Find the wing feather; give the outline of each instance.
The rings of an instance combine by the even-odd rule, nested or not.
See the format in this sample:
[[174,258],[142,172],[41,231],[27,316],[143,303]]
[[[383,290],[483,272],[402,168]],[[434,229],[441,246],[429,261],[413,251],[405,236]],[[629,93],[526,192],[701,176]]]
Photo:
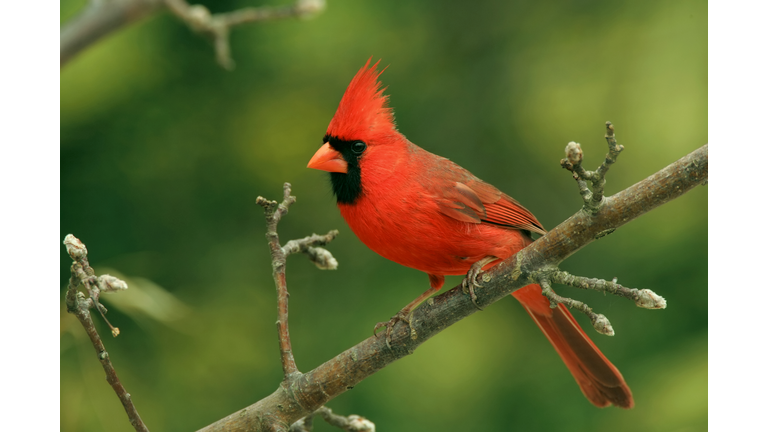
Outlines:
[[447,159],[432,154],[414,145],[410,150],[422,176],[421,184],[425,186],[436,202],[439,210],[444,215],[463,222],[479,224],[484,223],[491,224],[511,229],[525,230],[542,234],[546,233],[541,224],[532,213],[515,200],[492,185],[481,180],[465,169]]
[[473,223],[488,223],[514,229],[526,230],[542,234],[546,233],[541,224],[530,211],[526,209],[515,200],[492,186],[477,179],[472,179],[465,183],[457,182],[443,190],[443,198],[438,200],[439,211],[445,215],[464,222]]

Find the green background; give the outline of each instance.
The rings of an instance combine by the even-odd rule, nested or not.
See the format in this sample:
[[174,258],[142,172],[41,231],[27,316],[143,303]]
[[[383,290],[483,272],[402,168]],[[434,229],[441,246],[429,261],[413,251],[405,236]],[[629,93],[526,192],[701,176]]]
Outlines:
[[[273,392],[281,378],[275,328],[276,306],[262,212],[255,197],[280,198],[282,182],[290,181],[298,201],[279,227],[283,241],[337,228],[341,234],[329,247],[340,263],[338,271],[319,271],[301,255],[288,262],[292,342],[299,369],[306,372],[370,335],[375,323],[387,319],[428,287],[426,275],[382,259],[358,241],[337,212],[326,173],[304,168],[318,146],[349,80],[370,56],[389,66],[382,76],[401,131],[416,144],[456,162],[518,199],[549,229],[580,209],[576,184],[558,164],[568,140],[582,143],[587,168],[595,168],[605,155],[604,121],[612,120],[625,150],[609,174],[607,193],[616,193],[707,143],[707,3],[703,1],[395,1],[387,2],[330,0],[326,11],[312,20],[290,20],[236,28],[231,37],[236,70],[228,73],[216,65],[211,45],[165,12],[123,29],[80,54],[61,71],[61,237],[71,232],[84,241],[96,271],[124,275],[132,289],[105,298],[111,322],[123,331],[115,340],[98,318],[96,322],[118,372],[150,430],[183,431],[198,429]],[[407,357],[382,370],[328,404],[339,414],[360,414],[375,422],[379,431],[465,430],[578,431],[695,431],[707,428],[707,188],[700,187],[586,247],[563,264],[563,269],[583,276],[617,279],[626,286],[652,289],[670,302],[666,311],[643,310],[622,299],[556,286],[558,293],[582,299],[611,320],[617,335],[611,338],[593,332],[584,316],[577,316],[600,348],[622,372],[633,391],[637,406],[631,410],[595,408],[587,401],[553,349],[516,301],[507,299],[452,326]],[[132,431],[77,320],[61,304],[61,429],[68,431]],[[62,24],[74,16],[86,1],[61,1]],[[207,2],[215,13],[254,4],[246,1]],[[61,246],[62,296],[70,262]],[[318,420],[317,431],[335,430]],[[462,278],[451,277],[445,286],[455,286]]]

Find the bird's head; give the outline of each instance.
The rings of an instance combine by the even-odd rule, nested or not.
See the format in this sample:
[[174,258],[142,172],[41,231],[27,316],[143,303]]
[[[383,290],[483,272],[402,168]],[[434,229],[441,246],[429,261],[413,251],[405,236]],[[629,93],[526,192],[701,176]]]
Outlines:
[[369,68],[370,60],[358,71],[347,88],[323,138],[323,144],[308,163],[307,167],[330,172],[333,189],[339,203],[352,203],[363,194],[363,172],[365,172],[366,183],[383,179],[391,174],[396,161],[402,153],[397,145],[406,143],[405,137],[398,132],[395,125],[393,109],[388,106],[388,97],[383,94],[384,89],[378,79],[383,71],[376,71],[379,61]]

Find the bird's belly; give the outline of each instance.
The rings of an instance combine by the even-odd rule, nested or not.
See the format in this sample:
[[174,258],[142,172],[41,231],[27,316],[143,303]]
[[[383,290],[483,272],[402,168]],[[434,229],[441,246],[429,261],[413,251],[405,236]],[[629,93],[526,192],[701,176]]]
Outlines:
[[339,206],[342,214],[352,230],[362,242],[375,252],[386,258],[402,265],[435,275],[458,275],[465,274],[475,262],[489,256],[505,259],[523,248],[529,241],[520,231],[507,229],[492,225],[461,222],[445,216],[437,211],[414,211],[408,214],[408,219],[402,217],[403,213],[390,214],[385,207],[365,207],[358,204],[353,206]]

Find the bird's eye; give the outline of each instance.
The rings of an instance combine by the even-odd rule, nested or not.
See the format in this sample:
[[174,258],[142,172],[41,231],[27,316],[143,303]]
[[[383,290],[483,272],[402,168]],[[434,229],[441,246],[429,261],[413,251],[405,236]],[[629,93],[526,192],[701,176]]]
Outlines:
[[363,152],[367,147],[367,146],[364,142],[360,141],[356,141],[352,143],[351,148],[352,152],[357,155],[359,155],[363,153]]

